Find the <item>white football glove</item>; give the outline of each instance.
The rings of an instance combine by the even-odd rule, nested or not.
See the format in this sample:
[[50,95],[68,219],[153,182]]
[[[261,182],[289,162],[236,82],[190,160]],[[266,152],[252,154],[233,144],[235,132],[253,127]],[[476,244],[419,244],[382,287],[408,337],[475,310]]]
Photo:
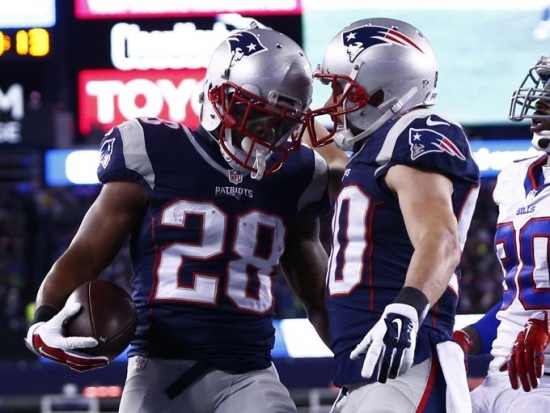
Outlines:
[[374,374],[377,381],[385,383],[388,378],[393,379],[407,371],[413,364],[417,335],[419,326],[417,309],[409,305],[400,303],[392,303],[386,307],[380,319],[350,354],[350,359],[357,359],[365,354],[361,375],[366,378],[371,378]]
[[60,312],[47,322],[40,322],[33,324],[29,327],[25,341],[28,348],[36,354],[54,361],[58,363],[66,365],[72,369],[82,372],[107,366],[109,362],[108,358],[103,356],[93,356],[73,350],[98,346],[98,341],[92,337],[65,337],[63,334],[63,326],[64,322],[79,312],[81,308],[81,304],[75,302],[63,307]]

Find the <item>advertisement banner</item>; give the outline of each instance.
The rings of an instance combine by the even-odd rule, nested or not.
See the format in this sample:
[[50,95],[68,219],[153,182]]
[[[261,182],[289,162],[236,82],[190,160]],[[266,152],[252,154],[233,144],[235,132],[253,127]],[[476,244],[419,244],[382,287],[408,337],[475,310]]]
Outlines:
[[104,133],[114,126],[125,121],[138,117],[156,117],[177,122],[193,128],[199,124],[199,113],[200,109],[199,96],[202,91],[205,74],[205,68],[198,69],[127,71],[121,71],[114,69],[86,70],[79,73],[79,129],[82,134],[87,134],[93,131]]

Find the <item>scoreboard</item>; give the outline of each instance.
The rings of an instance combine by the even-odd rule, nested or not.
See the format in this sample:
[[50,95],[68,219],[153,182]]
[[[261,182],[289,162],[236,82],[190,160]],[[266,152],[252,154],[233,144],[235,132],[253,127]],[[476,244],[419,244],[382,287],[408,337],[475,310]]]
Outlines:
[[98,139],[113,126],[131,118],[142,116],[156,116],[194,127],[198,125],[198,100],[211,52],[234,30],[249,28],[253,18],[268,27],[281,31],[302,44],[301,22],[302,0],[204,0],[200,2],[187,0],[140,1],[130,0],[28,0],[24,2],[0,0],[0,126],[0,144],[38,144],[45,148],[57,146],[60,136],[52,137],[60,106],[74,121],[65,123],[63,134],[71,137],[64,140],[64,144],[99,144]]
[[48,30],[44,28],[30,28],[30,29],[8,30],[0,30],[0,61],[7,59],[25,57],[38,58],[48,56],[50,52],[50,34]]
[[[37,105],[41,105],[46,101],[56,99],[50,92],[56,88],[48,82],[48,73],[54,51],[53,35],[57,22],[56,4],[55,0],[28,0],[24,2],[16,2],[9,0],[0,0],[0,140],[0,144],[19,144],[24,143],[25,121],[31,119],[38,109]],[[29,113],[28,104],[36,104],[31,108]],[[42,124],[42,132],[47,128]]]
[[[232,30],[248,28],[252,19],[288,35],[302,45],[314,68],[322,59],[326,45],[342,27],[361,17],[386,15],[413,23],[430,39],[437,55],[440,68],[438,110],[449,113],[465,126],[486,128],[478,133],[484,136],[496,125],[511,128],[507,116],[511,93],[541,54],[549,53],[546,46],[550,37],[549,5],[547,0],[533,0],[527,3],[508,0],[495,3],[491,0],[448,0],[444,6],[431,0],[396,0],[387,4],[370,0],[357,5],[356,0],[344,0],[334,3],[312,0],[81,0],[0,0],[0,144],[39,143],[45,146],[62,144],[97,144],[97,138],[114,125],[137,116],[157,116],[195,127],[198,123],[198,98],[211,52]],[[63,130],[54,140],[41,125],[61,119],[55,112],[63,107]],[[328,97],[329,88],[314,87],[312,108],[322,106]],[[445,23],[454,19],[471,22],[467,31]],[[514,30],[502,31],[502,27],[514,27]]]
[[301,44],[301,0],[240,0],[172,1],[155,2],[74,0],[74,27],[71,31],[71,72],[75,77],[77,96],[73,96],[74,106],[78,107],[78,131],[81,136],[107,131],[113,126],[131,118],[142,116],[158,117],[195,127],[199,122],[199,99],[206,70],[212,51],[234,30],[249,28],[253,18],[268,27],[282,31]]

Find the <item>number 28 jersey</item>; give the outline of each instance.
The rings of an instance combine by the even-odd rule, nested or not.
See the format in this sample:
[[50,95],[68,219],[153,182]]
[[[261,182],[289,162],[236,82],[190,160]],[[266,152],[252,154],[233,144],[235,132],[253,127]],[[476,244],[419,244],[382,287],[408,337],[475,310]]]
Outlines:
[[203,128],[193,131],[176,123],[150,118],[141,118],[126,122],[112,130],[103,138],[98,176],[101,182],[118,181],[132,181],[142,186],[149,194],[149,205],[140,227],[131,235],[130,250],[134,272],[131,282],[134,300],[138,310],[138,326],[129,354],[163,358],[206,360],[219,369],[238,372],[265,368],[271,364],[270,352],[274,343],[274,329],[272,323],[274,304],[274,277],[279,274],[279,259],[283,252],[287,228],[295,224],[302,210],[318,215],[328,213],[330,206],[326,188],[328,179],[326,162],[305,145],[290,154],[279,170],[259,181],[228,168],[211,136]]

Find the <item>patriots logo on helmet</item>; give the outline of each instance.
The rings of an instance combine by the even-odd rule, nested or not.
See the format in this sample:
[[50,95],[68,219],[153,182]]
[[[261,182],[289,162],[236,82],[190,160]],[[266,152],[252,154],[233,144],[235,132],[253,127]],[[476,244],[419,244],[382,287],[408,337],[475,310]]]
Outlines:
[[409,141],[411,148],[411,159],[414,160],[425,154],[434,152],[445,153],[456,157],[464,162],[467,159],[457,146],[448,138],[444,135],[431,129],[417,129],[411,128],[409,131]]
[[262,44],[257,36],[249,32],[243,31],[234,34],[227,39],[231,50],[231,60],[229,66],[231,67],[245,57],[268,50],[268,49]]
[[104,169],[106,169],[110,161],[113,151],[114,146],[115,138],[110,138],[112,139],[105,139],[100,149],[100,163]]
[[370,47],[378,45],[395,45],[409,48],[413,48],[423,53],[423,50],[411,39],[407,36],[394,29],[380,26],[374,26],[370,25],[356,28],[346,31],[342,33],[343,42],[346,47],[350,62],[354,62],[359,54]]

